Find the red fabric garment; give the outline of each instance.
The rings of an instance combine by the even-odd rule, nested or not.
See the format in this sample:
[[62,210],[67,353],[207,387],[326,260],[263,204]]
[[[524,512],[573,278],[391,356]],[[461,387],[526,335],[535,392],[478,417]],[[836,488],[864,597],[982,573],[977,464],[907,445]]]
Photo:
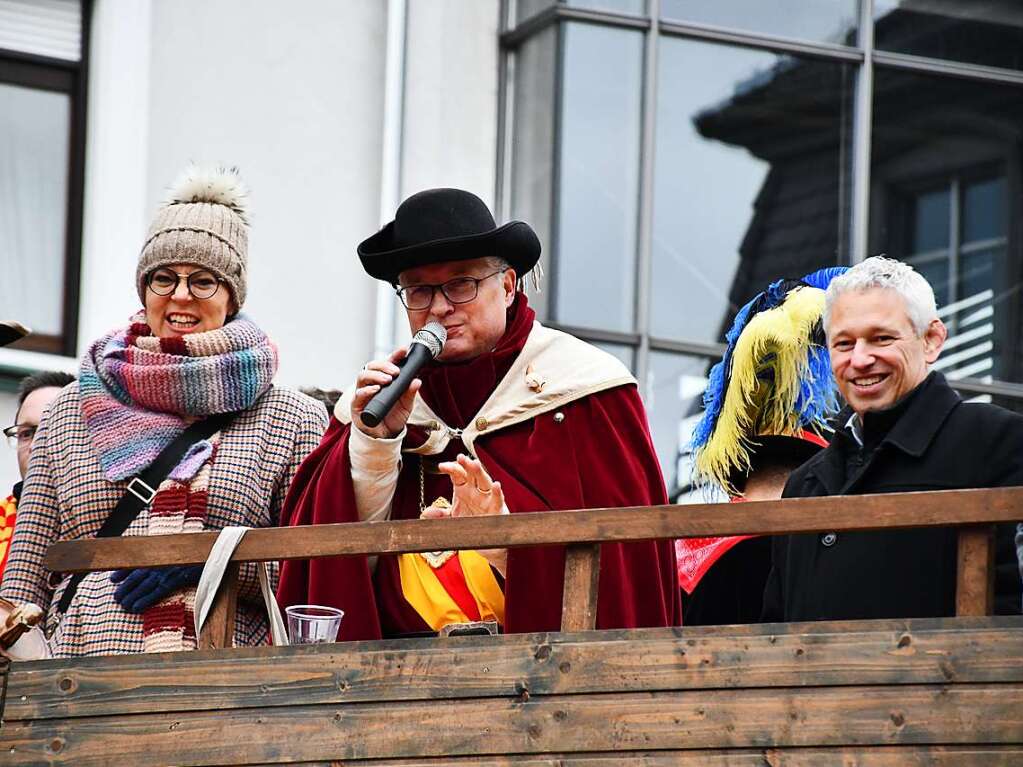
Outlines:
[[[679,584],[688,594],[692,594],[701,579],[720,558],[732,548],[742,541],[755,536],[744,535],[740,536],[711,537],[680,539],[675,541],[675,550],[677,563]],[[810,429],[800,429],[791,437],[803,440],[821,448],[828,447],[828,441],[818,433]],[[745,502],[744,496],[733,496],[728,499],[730,503]],[[788,435],[758,435],[759,437],[768,436],[790,436]],[[757,454],[754,452],[754,462]]]
[[465,615],[472,621],[481,621],[481,616],[475,600],[467,585],[458,555],[451,557],[446,563],[435,569],[435,574],[446,591]]
[[1,579],[7,562],[17,514],[17,498],[13,493],[0,503],[0,577]]
[[[476,439],[476,455],[493,478],[501,482],[511,513],[553,510],[664,504],[668,501],[648,430],[645,413],[635,385],[618,387],[577,400],[559,409],[565,419],[555,420],[553,412]],[[339,638],[346,640],[370,639],[429,630],[403,597],[395,557],[382,555],[372,578],[365,557],[339,558],[284,562],[277,597],[282,606],[300,603],[331,605],[346,611]],[[679,625],[681,613],[672,541],[605,544],[602,549],[597,628],[621,628]],[[533,325],[534,315],[521,293],[509,313],[509,328],[494,351],[463,364],[433,365],[424,373],[421,393],[428,405],[452,427],[462,427],[474,416],[517,357]],[[333,419],[323,441],[298,470],[282,512],[282,523],[292,525],[358,521],[347,448],[349,427]],[[509,550],[506,587],[506,632],[554,631],[559,630],[564,571],[564,547],[546,547]],[[417,457],[406,454],[392,505],[392,519],[413,519],[419,516],[419,466]],[[427,505],[439,494],[451,498],[451,484],[445,475],[425,474]],[[447,459],[466,449],[455,439],[440,458]],[[405,445],[419,444],[423,437],[411,429]]]
[[[689,538],[675,540],[675,549],[679,584],[688,594],[692,594],[699,582],[715,563],[728,551],[740,542],[754,536],[742,535],[738,536]],[[729,499],[730,503],[745,502],[743,496],[734,496]]]

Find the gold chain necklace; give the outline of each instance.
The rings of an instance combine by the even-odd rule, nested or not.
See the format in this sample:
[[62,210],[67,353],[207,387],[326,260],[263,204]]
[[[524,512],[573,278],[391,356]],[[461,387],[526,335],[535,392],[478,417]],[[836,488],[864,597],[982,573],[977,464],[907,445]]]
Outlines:
[[[434,569],[438,569],[458,553],[452,550],[447,551],[419,552],[419,555]],[[421,455],[419,461],[419,502],[421,513],[427,508],[425,501],[425,478],[424,461]],[[450,508],[450,504],[444,496],[440,496],[430,505],[445,508]]]

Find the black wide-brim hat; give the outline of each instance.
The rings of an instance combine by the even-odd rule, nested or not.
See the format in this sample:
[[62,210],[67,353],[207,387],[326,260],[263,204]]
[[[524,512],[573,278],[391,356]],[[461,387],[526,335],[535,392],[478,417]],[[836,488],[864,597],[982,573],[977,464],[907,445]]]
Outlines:
[[0,347],[8,345],[24,337],[30,333],[29,329],[20,323],[12,320],[0,321]]
[[436,263],[467,260],[484,257],[499,257],[512,266],[518,277],[524,277],[536,264],[541,254],[541,244],[533,229],[522,221],[512,221],[498,227],[490,211],[482,200],[470,192],[451,188],[439,188],[420,192],[406,199],[397,209],[394,220],[359,245],[357,251],[365,271],[374,278],[397,284],[399,273],[408,269]]

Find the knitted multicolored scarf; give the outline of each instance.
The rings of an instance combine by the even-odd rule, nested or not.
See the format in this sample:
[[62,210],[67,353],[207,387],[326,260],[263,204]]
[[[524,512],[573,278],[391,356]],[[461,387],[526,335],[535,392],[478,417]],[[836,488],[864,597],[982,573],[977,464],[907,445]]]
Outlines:
[[[106,476],[111,482],[132,477],[151,463],[192,421],[208,415],[246,410],[269,389],[278,366],[277,348],[256,325],[241,315],[219,329],[175,338],[154,338],[141,312],[133,317],[129,327],[106,336],[94,343],[81,360],[79,384],[82,414]],[[192,454],[183,461],[194,466],[190,476],[201,465],[189,460]]]
[[[79,390],[83,417],[106,477],[112,481],[124,480],[139,473],[194,420],[213,414],[241,411],[250,407],[269,389],[278,364],[277,350],[263,332],[248,319],[240,316],[219,329],[177,338],[155,338],[141,313],[132,318],[130,327],[99,339],[83,357],[80,368]],[[203,531],[207,516],[207,493],[210,474],[220,437],[218,433],[196,444],[158,488],[149,511],[142,514],[149,535]],[[143,651],[154,652],[194,649],[194,589],[188,588],[171,595],[143,613]]]

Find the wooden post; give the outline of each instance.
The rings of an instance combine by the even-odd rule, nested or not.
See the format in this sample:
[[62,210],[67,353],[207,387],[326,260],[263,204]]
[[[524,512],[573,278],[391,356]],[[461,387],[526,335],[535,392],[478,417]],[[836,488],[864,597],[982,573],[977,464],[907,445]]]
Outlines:
[[592,630],[595,628],[600,565],[600,543],[595,544],[575,544],[567,547],[566,554],[561,630],[566,631]]
[[212,607],[203,626],[198,642],[199,649],[212,649],[231,648],[233,644],[237,599],[237,586],[241,564],[240,562],[229,562]]
[[988,525],[960,527],[958,537],[958,554],[956,600],[956,616],[985,616],[993,614],[994,588],[994,526]]

